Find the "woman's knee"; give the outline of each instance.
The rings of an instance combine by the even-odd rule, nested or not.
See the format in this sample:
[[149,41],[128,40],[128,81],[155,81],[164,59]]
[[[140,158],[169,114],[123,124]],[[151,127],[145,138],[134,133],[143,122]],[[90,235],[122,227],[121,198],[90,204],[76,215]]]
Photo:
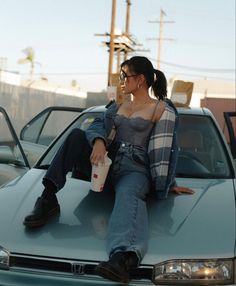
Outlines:
[[84,131],[78,128],[76,128],[72,130],[67,137],[64,143],[64,146],[74,152],[80,154],[81,152],[86,153],[86,154],[91,152],[91,148],[88,142]]
[[74,128],[69,134],[67,138],[68,141],[76,142],[87,143],[86,134],[85,136],[85,131],[78,128]]
[[69,137],[83,137],[81,138],[85,137],[85,131],[79,128],[75,128],[73,129],[72,129],[68,136]]

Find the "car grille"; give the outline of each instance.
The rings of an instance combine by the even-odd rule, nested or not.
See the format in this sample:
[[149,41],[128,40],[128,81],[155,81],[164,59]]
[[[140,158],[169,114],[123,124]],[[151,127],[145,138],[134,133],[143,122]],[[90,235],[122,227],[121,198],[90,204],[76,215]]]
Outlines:
[[[36,271],[51,271],[55,272],[72,274],[77,275],[95,275],[95,267],[99,262],[95,263],[90,261],[70,260],[58,258],[45,257],[24,255],[18,254],[14,254],[12,253],[10,257],[10,268],[19,268],[28,269]],[[146,266],[142,265],[137,269],[132,270],[130,273],[130,277],[133,279],[143,279],[152,280],[152,274],[153,266]]]

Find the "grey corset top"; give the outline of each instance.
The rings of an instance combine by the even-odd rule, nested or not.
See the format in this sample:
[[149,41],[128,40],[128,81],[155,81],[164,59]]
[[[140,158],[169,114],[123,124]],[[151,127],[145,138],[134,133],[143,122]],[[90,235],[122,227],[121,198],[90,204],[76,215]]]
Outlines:
[[129,143],[135,145],[146,147],[147,145],[147,141],[149,138],[150,133],[154,124],[155,123],[150,120],[144,119],[142,117],[138,117],[128,118],[122,115],[116,114],[115,119],[114,117],[114,122],[116,129],[116,141],[128,142]]

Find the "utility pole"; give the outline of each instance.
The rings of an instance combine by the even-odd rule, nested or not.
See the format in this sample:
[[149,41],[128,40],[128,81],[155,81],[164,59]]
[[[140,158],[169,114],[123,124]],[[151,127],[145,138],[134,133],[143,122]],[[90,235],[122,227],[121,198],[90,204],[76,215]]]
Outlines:
[[108,86],[110,85],[111,81],[111,77],[113,64],[113,60],[115,47],[114,41],[115,37],[115,25],[116,7],[116,0],[112,0],[112,9],[111,22],[110,39],[109,59],[108,72]]
[[[165,14],[164,10],[160,9],[160,21],[149,21],[149,23],[159,23],[159,38],[155,38],[154,40],[158,40],[157,60],[157,68],[160,69],[161,56],[161,52],[163,44],[163,40],[174,40],[172,39],[168,38],[163,38],[163,29],[164,23],[174,23],[174,21],[164,21],[164,16],[166,16],[166,12]],[[150,39],[153,40],[153,38]]]
[[[130,0],[126,0],[126,16],[125,31],[125,35],[128,39],[130,35],[129,36],[129,31],[130,15],[130,10],[131,2]],[[126,61],[127,57],[127,52],[125,52],[124,54],[124,58]]]
[[[119,71],[120,65],[121,55],[121,53],[125,60],[126,59],[128,53],[133,52],[138,49],[135,49],[136,46],[142,46],[139,44],[137,44],[136,40],[131,37],[129,31],[130,12],[131,0],[126,0],[126,13],[125,32],[124,32],[120,34],[115,34],[115,28],[116,6],[116,0],[112,0],[112,7],[111,24],[110,33],[99,34],[95,34],[95,36],[109,36],[109,40],[105,41],[104,44],[109,48],[109,52],[108,75],[108,86],[114,85],[114,79],[113,81],[114,76],[117,76]],[[115,52],[117,56],[117,67],[116,74],[113,74],[113,64],[114,56]],[[146,51],[148,50],[144,50],[142,51]]]
[[[131,0],[126,0],[126,16],[125,29],[125,33],[124,31],[123,36],[127,38],[128,39],[130,39],[129,30],[130,14],[130,12]],[[120,55],[122,51],[124,56],[123,57],[125,61],[126,59],[129,51],[126,49],[117,49],[117,72],[119,71],[120,67],[121,56]]]
[[161,8],[160,13],[160,20],[159,35],[158,47],[157,62],[157,66],[159,70],[160,68],[160,62],[161,56],[161,52],[163,41],[163,23],[164,15],[166,15],[164,11]]
[[[129,96],[125,99],[120,89],[119,80],[119,74],[121,55],[126,59],[128,53],[136,51],[142,51],[135,48],[143,45],[137,43],[136,39],[130,36],[129,30],[130,12],[131,0],[126,0],[126,13],[125,32],[115,34],[115,28],[116,6],[116,0],[112,0],[112,7],[111,24],[110,33],[99,34],[95,34],[95,36],[104,36],[110,38],[103,43],[109,48],[109,54],[108,77],[108,98],[114,98],[114,93],[118,102],[122,102],[129,99]],[[116,73],[113,73],[113,62],[115,52],[117,56],[117,62]],[[141,50],[144,51],[150,51],[148,50]]]

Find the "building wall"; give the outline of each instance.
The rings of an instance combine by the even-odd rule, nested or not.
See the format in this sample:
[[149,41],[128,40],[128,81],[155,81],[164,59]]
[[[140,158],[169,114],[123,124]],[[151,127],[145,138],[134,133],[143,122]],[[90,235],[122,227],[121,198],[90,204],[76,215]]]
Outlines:
[[99,105],[104,105],[106,104],[110,101],[107,96],[107,92],[103,91],[105,92],[87,92],[86,108],[87,107],[89,107]]
[[17,85],[19,86],[20,84],[20,76],[17,72],[13,73],[15,72],[10,72],[2,70],[1,71],[1,66],[0,69],[0,82],[2,82],[10,84]]
[[44,109],[50,106],[70,106],[86,108],[86,98],[81,98],[77,96],[71,96],[38,90],[30,88],[20,86],[12,85],[0,82],[0,104],[7,112],[18,134],[24,124],[26,124],[33,117],[38,113]]

